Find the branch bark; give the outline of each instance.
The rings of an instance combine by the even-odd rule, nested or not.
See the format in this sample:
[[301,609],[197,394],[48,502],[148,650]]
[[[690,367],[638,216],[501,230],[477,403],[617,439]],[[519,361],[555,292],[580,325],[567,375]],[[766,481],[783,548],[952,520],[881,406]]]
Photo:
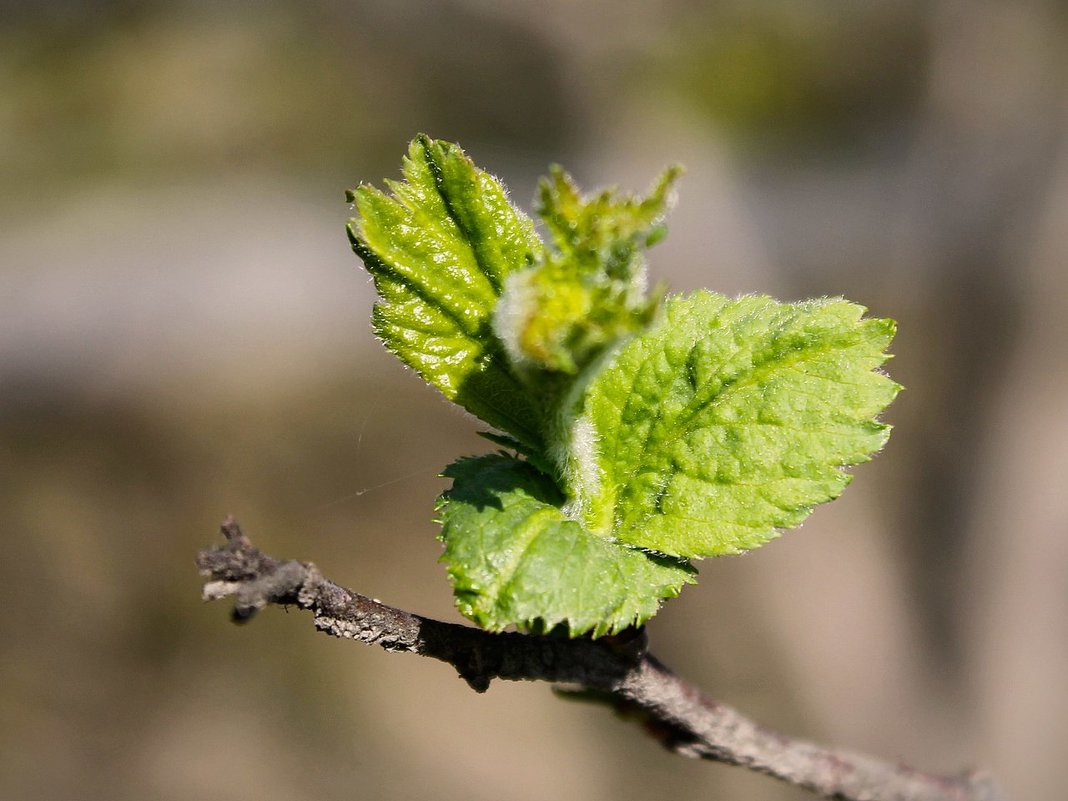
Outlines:
[[291,605],[313,612],[315,628],[331,635],[438,659],[453,666],[473,689],[484,693],[492,679],[549,681],[641,716],[647,728],[665,747],[679,754],[742,766],[840,801],[1007,801],[990,776],[976,771],[952,776],[935,775],[861,755],[823,747],[766,730],[737,711],[702,694],[697,688],[675,675],[648,652],[646,634],[641,630],[595,640],[587,638],[570,639],[512,633],[495,634],[467,626],[436,621],[380,603],[326,579],[312,563],[276,559],[257,550],[232,518],[220,527],[228,543],[199,552],[196,563],[208,580],[202,592],[206,600],[234,597],[233,620],[242,623],[270,604]]

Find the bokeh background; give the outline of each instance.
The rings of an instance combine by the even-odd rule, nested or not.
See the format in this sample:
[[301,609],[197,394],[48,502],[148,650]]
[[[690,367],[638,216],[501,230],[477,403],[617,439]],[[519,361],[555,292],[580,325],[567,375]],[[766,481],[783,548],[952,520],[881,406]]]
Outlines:
[[442,665],[324,638],[303,614],[273,609],[243,629],[229,625],[224,605],[202,605],[193,557],[231,512],[267,551],[314,561],[335,579],[395,605],[456,621],[431,519],[440,468],[457,455],[486,451],[474,425],[381,351],[368,328],[372,288],[344,239],[345,188],[397,175],[406,143],[418,130],[459,142],[528,208],[538,174],[558,160],[589,187],[611,183],[641,191],[666,163],[686,164],[668,240],[652,253],[652,275],[681,291],[704,285],[729,294],[767,292],[783,299],[842,294],[900,322],[891,374],[909,388],[889,411],[896,434],[838,502],[818,510],[803,528],[748,556],[703,562],[701,579],[649,626],[655,651],[684,675],[773,728],[941,771],[988,766],[1017,800],[1060,798],[1068,781],[1068,90],[1068,9],[1051,0],[901,2],[548,0],[116,2],[2,0],[0,11],[0,794],[5,799],[582,799],[807,799],[809,795],[740,770],[675,758],[603,710],[555,699],[545,686],[498,683],[478,697]]

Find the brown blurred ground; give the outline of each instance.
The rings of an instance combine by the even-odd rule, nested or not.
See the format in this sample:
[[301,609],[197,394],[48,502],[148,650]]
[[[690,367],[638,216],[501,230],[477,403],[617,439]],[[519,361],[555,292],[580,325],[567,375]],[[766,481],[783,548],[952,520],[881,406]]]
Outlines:
[[457,455],[486,450],[473,425],[376,348],[367,325],[372,290],[343,239],[345,187],[395,174],[405,143],[417,130],[459,141],[527,206],[538,173],[558,160],[585,182],[642,188],[665,163],[688,166],[668,241],[653,254],[653,273],[679,291],[705,285],[726,293],[767,292],[785,299],[841,293],[901,322],[891,373],[909,388],[890,411],[895,437],[838,502],[817,512],[804,527],[751,556],[703,563],[703,579],[650,625],[655,650],[684,674],[774,728],[948,771],[978,762],[995,770],[1016,800],[1059,798],[1068,779],[1063,743],[1068,742],[1068,305],[1067,16],[1058,2],[600,2],[495,2],[109,3],[54,2],[0,4],[0,715],[0,797],[14,799],[443,799],[808,798],[743,771],[675,759],[605,712],[553,699],[546,687],[500,684],[478,697],[442,667],[316,636],[305,617],[275,610],[242,630],[228,625],[223,606],[202,606],[192,556],[229,511],[272,553],[314,560],[336,579],[394,604],[456,620],[430,521],[440,468]]

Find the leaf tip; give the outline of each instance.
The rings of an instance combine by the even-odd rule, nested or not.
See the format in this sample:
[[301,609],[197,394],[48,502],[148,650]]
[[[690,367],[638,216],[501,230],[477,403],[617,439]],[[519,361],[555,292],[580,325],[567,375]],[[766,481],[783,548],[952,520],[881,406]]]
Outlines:
[[357,249],[359,246],[359,237],[356,229],[358,222],[354,219],[350,219],[346,225],[346,231],[350,244],[354,251],[359,255],[359,251]]

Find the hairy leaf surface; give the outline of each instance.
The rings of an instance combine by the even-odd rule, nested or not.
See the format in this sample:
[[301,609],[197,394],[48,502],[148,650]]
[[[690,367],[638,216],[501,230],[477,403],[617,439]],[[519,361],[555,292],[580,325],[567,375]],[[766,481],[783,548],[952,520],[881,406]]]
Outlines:
[[480,418],[531,446],[540,446],[536,402],[511,373],[500,344],[491,331],[492,316],[506,276],[532,264],[542,248],[531,220],[512,206],[502,185],[493,177],[475,167],[458,146],[420,136],[413,141],[403,167],[404,182],[388,181],[389,194],[363,184],[351,194],[359,216],[350,221],[349,232],[353,247],[373,277],[379,297],[373,312],[373,328],[386,347],[446,396]]
[[862,319],[863,307],[835,298],[786,305],[762,296],[731,300],[707,291],[668,300],[665,318],[656,328],[629,342],[589,385],[580,424],[594,427],[592,452],[573,454],[574,459],[593,463],[575,473],[593,477],[589,486],[572,488],[589,528],[627,543],[689,558],[733,553],[759,546],[777,535],[777,529],[799,525],[814,505],[836,498],[852,478],[840,468],[865,461],[886,442],[890,428],[874,419],[896,395],[900,387],[876,370],[888,357],[883,352],[895,332],[892,320]]
[[565,623],[572,637],[591,631],[597,636],[640,624],[655,614],[662,599],[676,596],[684,584],[694,581],[694,568],[677,559],[647,553],[586,532],[580,523],[566,518],[560,508],[563,498],[553,481],[527,463],[501,454],[459,460],[443,473],[454,480],[452,488],[443,495],[439,506],[443,524],[444,555],[460,612],[485,628],[496,631],[513,624],[523,631],[546,631]]

